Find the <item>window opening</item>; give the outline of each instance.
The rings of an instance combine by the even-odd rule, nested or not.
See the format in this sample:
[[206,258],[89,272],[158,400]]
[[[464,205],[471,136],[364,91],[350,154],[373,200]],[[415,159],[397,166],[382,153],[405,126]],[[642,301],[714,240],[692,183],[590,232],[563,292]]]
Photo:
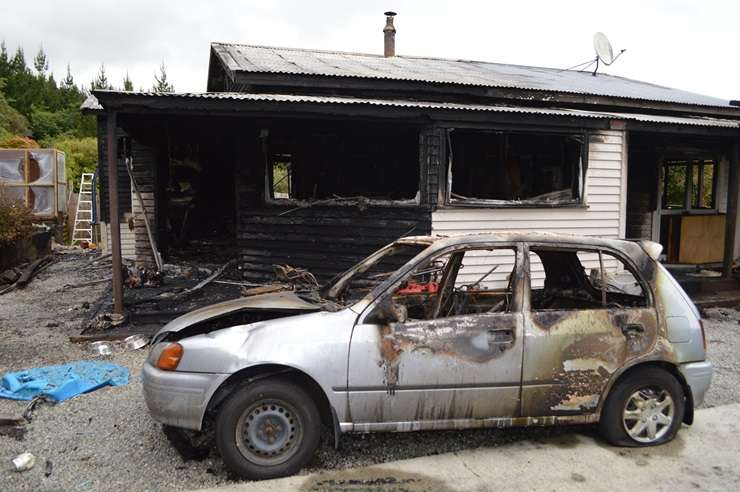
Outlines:
[[419,266],[407,276],[395,290],[392,296],[394,304],[404,306],[409,320],[427,320],[458,316],[477,314],[511,312],[513,308],[514,288],[514,274],[517,256],[516,249],[510,247],[500,248],[459,250],[439,256]]
[[540,249],[530,250],[531,306],[533,310],[568,310],[609,308],[616,309],[648,306],[648,298],[639,280],[630,267],[619,258],[610,253],[598,250],[593,251]]
[[714,160],[669,160],[664,163],[663,176],[664,176],[663,209],[713,209],[716,205],[716,199],[715,194],[716,186],[717,166]]
[[586,138],[582,135],[564,134],[503,132],[497,133],[454,130],[451,134],[450,152],[454,154],[451,167],[450,203],[481,202],[504,205],[569,204],[582,203],[585,172]]
[[289,154],[278,154],[273,156],[272,171],[272,198],[287,199],[293,198],[292,189],[292,156]]
[[419,133],[417,129],[406,127],[394,128],[372,124],[363,124],[338,126],[316,123],[310,126],[297,123],[291,126],[263,129],[260,135],[262,156],[266,170],[264,177],[266,201],[281,205],[287,201],[353,205],[360,202],[417,205],[420,194]]

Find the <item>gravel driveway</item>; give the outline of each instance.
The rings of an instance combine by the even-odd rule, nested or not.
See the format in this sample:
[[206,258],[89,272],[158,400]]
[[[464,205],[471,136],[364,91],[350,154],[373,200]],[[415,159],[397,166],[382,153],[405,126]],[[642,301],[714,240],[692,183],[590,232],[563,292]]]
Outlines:
[[[130,369],[130,382],[125,386],[101,389],[54,406],[43,405],[36,410],[23,441],[0,435],[0,481],[3,490],[150,490],[212,487],[232,481],[215,453],[203,461],[184,461],[163,435],[158,424],[150,419],[141,395],[140,370],[146,351],[125,352],[120,349],[109,359]],[[25,289],[0,296],[0,374],[12,370],[92,358],[82,346],[68,342],[68,335],[77,334],[88,312],[84,303],[92,303],[104,292],[102,286],[62,290],[62,286],[105,274],[84,270],[87,261],[82,255],[68,254],[44,271]],[[309,468],[302,472],[351,467],[524,440],[540,440],[547,436],[559,436],[566,446],[575,433],[593,434],[592,427],[429,432],[343,436],[339,453],[326,440]],[[740,339],[739,312],[731,309],[710,309],[705,324],[709,338],[709,357],[715,365],[715,380],[706,400],[707,407],[740,401]],[[11,459],[25,450],[37,456],[37,466],[23,474],[12,471]],[[26,406],[24,402],[0,400],[0,414],[20,414]],[[45,478],[46,460],[51,461],[51,475]]]

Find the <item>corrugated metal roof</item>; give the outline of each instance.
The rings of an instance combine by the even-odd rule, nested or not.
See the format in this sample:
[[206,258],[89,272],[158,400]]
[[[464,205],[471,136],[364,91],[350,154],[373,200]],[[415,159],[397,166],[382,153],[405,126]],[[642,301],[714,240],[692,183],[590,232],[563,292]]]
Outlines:
[[510,88],[613,97],[704,106],[729,107],[730,101],[639,81],[601,73],[595,77],[589,72],[514,65],[475,61],[405,56],[385,57],[378,55],[333,51],[311,50],[222,43],[212,43],[213,50],[229,70],[239,72],[314,75],[337,77],[354,77],[503,88]]
[[[221,100],[312,104],[365,105],[417,109],[486,112],[515,113],[572,117],[611,119],[620,119],[656,123],[727,128],[740,128],[740,121],[706,117],[685,117],[613,112],[592,111],[564,108],[543,108],[520,106],[500,105],[468,104],[400,99],[382,99],[334,96],[322,96],[275,94],[215,92],[207,93],[162,93],[138,92],[94,91],[104,98],[108,94],[117,96],[130,97],[185,99],[216,99]],[[97,110],[105,109],[94,95],[90,95],[80,109]]]

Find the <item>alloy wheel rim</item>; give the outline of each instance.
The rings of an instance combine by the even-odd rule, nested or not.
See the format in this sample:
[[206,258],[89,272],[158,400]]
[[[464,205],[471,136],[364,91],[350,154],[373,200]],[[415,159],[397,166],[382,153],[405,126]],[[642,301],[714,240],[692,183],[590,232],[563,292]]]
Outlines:
[[657,442],[668,433],[675,418],[675,404],[669,393],[664,389],[645,387],[636,391],[628,398],[623,411],[623,424],[626,431],[631,438],[640,443],[647,444]]
[[243,411],[239,418],[235,433],[237,447],[242,455],[248,460],[256,464],[266,466],[274,466],[285,462],[291,458],[297,451],[303,435],[303,427],[298,414],[292,406],[284,401],[276,399],[267,399],[256,402]]

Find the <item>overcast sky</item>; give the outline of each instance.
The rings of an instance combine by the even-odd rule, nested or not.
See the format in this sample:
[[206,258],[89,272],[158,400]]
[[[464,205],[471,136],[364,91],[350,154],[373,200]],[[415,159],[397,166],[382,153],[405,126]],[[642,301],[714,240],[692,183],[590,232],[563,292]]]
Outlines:
[[728,99],[740,99],[740,67],[736,51],[740,43],[740,2],[729,0],[687,0],[537,1],[531,0],[487,1],[387,0],[383,1],[213,0],[206,1],[108,0],[3,0],[0,12],[0,35],[12,53],[18,45],[22,46],[29,62],[42,44],[57,79],[62,78],[68,62],[78,83],[88,85],[103,62],[111,82],[119,87],[127,70],[137,88],[150,89],[157,66],[164,61],[177,91],[205,91],[210,41],[217,41],[378,53],[382,53],[384,10],[397,10],[397,53],[566,68],[593,57],[592,37],[597,30],[607,34],[616,51],[625,47],[628,51],[606,72]]

